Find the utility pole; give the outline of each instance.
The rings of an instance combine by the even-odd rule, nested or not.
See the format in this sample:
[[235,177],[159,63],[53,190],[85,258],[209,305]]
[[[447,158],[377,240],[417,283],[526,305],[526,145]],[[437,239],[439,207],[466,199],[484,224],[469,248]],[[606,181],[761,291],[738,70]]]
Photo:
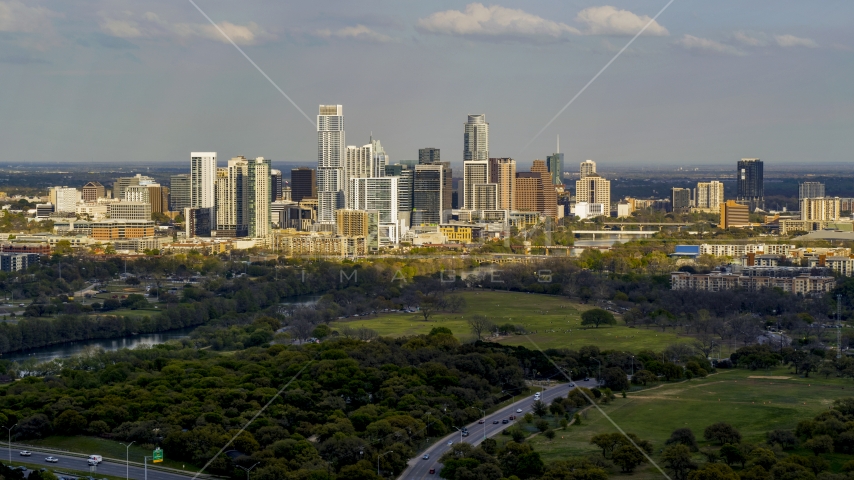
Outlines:
[[377,475],[380,476],[380,458],[390,453],[393,453],[393,451],[389,451],[382,454],[378,455],[377,464]]
[[250,480],[249,479],[250,472],[261,462],[257,462],[252,466],[247,469],[248,468],[238,465],[234,465],[241,469],[245,471],[246,475],[246,480]]

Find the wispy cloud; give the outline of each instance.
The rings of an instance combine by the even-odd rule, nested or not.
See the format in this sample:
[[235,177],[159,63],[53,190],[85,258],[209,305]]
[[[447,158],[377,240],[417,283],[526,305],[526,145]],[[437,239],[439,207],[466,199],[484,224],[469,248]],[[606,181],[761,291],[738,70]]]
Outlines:
[[466,6],[465,11],[451,10],[434,13],[417,21],[416,28],[419,32],[427,33],[499,40],[511,39],[546,42],[560,41],[571,35],[580,35],[579,30],[566,24],[545,19],[518,9],[513,9],[495,5],[487,7],[480,3],[473,3]]
[[788,34],[784,35],[775,35],[774,39],[779,47],[798,47],[817,48],[818,44],[814,40],[795,36],[793,35]]
[[[116,15],[102,14],[101,29],[105,34],[120,38],[149,38],[169,36],[185,39],[201,38],[225,43],[229,42],[213,25],[200,23],[171,23],[160,18],[154,13],[148,12],[140,16],[129,14]],[[276,37],[252,21],[244,25],[224,21],[217,24],[234,42],[240,45],[253,45]]]
[[353,40],[368,42],[383,43],[390,43],[396,41],[392,37],[378,32],[364,25],[360,25],[345,27],[335,31],[328,29],[324,29],[315,31],[315,35],[323,38],[332,39],[330,38]]
[[765,34],[750,34],[742,31],[738,31],[733,34],[733,38],[738,42],[744,45],[752,47],[765,47],[768,43]]
[[724,44],[720,42],[685,34],[683,37],[674,43],[679,46],[690,52],[700,54],[732,55],[737,56],[744,56],[746,53],[733,46]]
[[29,6],[17,0],[11,0],[9,1],[0,1],[0,32],[19,32],[30,33],[48,30],[53,28],[49,18],[61,15],[46,8],[37,6],[33,7]]
[[[620,10],[612,6],[588,7],[577,14],[576,21],[587,26],[585,34],[594,35],[606,35],[629,36],[637,34],[652,18],[648,16],[636,14],[627,10]],[[642,35],[655,36],[669,36],[668,30],[655,21],[651,23]]]

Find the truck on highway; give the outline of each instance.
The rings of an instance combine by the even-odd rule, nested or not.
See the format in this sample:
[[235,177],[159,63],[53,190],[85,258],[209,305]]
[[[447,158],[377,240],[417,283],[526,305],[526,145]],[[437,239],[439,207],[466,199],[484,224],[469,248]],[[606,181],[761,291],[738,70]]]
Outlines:
[[96,466],[101,463],[103,459],[101,455],[89,455],[88,460],[88,465],[92,466]]

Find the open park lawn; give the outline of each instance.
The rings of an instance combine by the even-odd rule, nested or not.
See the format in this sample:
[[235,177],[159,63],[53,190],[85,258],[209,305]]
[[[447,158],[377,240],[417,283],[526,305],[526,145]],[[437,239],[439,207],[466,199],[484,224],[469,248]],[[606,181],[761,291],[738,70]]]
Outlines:
[[616,326],[582,327],[580,314],[593,306],[569,301],[563,297],[513,292],[487,291],[467,291],[458,293],[465,298],[467,305],[462,313],[436,313],[426,323],[420,313],[391,313],[368,318],[352,318],[335,322],[331,325],[334,329],[346,326],[353,328],[365,327],[375,330],[382,336],[396,336],[425,334],[435,327],[448,327],[462,342],[473,338],[465,319],[466,316],[478,314],[484,315],[497,325],[508,323],[524,326],[531,333],[528,337],[519,335],[500,337],[497,341],[511,345],[523,345],[529,348],[535,348],[531,341],[542,348],[578,348],[588,345],[595,345],[604,350],[616,349],[630,351],[648,349],[659,351],[676,341],[690,341],[687,337],[681,339],[671,328],[664,332],[659,329],[627,328],[618,316]]
[[[730,423],[740,431],[745,442],[754,443],[764,442],[766,431],[777,429],[794,429],[798,421],[809,419],[830,407],[835,399],[854,395],[854,383],[845,379],[802,378],[781,368],[770,371],[722,370],[705,378],[664,385],[631,393],[624,400],[619,393],[613,403],[603,406],[603,410],[621,428],[653,443],[655,450],[653,457],[657,462],[658,453],[674,429],[686,427],[692,429],[701,447],[713,445],[703,439],[703,432],[708,425],[721,421]],[[547,463],[571,455],[601,454],[601,450],[588,442],[595,434],[616,432],[615,427],[597,410],[589,408],[580,426],[570,425],[567,430],[558,429],[552,441],[539,434],[529,440]],[[643,465],[631,476],[614,475],[613,478],[658,479],[664,477],[650,465]],[[832,458],[832,465],[837,468],[846,460],[841,454],[838,459]],[[698,454],[695,461],[702,461],[703,457]],[[797,452],[802,455],[811,455],[811,452]]]

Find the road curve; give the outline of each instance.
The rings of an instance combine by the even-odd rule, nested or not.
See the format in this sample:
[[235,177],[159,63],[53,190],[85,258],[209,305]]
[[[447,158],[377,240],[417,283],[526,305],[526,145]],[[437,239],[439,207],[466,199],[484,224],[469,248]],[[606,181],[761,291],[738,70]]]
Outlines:
[[[516,402],[486,416],[484,425],[477,422],[467,425],[470,435],[466,437],[461,437],[460,433],[456,431],[439,440],[424,451],[417,457],[410,460],[406,469],[398,478],[402,480],[432,479],[437,478],[443,464],[439,463],[440,456],[450,449],[449,442],[457,443],[461,441],[477,446],[486,438],[491,437],[510,427],[526,413],[531,411],[534,400],[533,394],[523,398]],[[566,396],[572,387],[565,383],[544,390],[540,399],[548,405],[557,397]],[[574,382],[578,385],[590,388],[595,387],[596,380]],[[505,419],[512,415],[517,415],[517,419],[506,424],[500,422]],[[431,468],[436,470],[434,474],[428,473]],[[430,457],[426,460],[422,459],[425,454]],[[522,409],[522,413],[517,413],[518,409]],[[500,423],[495,424],[494,420]]]

